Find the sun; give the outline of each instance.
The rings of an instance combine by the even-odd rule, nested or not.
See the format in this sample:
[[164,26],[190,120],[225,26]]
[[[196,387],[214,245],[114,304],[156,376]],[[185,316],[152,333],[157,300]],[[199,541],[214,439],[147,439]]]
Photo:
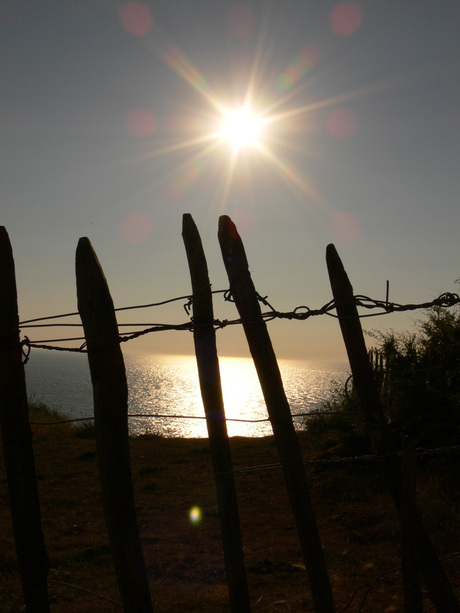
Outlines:
[[233,145],[234,149],[240,149],[244,147],[256,146],[260,143],[260,139],[262,124],[261,118],[252,113],[248,107],[243,107],[239,109],[224,112],[221,128],[219,133],[220,137],[228,141]]

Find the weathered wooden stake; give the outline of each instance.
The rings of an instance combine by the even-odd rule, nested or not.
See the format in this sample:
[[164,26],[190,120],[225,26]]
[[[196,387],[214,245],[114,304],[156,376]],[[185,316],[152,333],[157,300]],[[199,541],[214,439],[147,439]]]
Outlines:
[[245,569],[239,520],[239,515],[230,448],[227,431],[215,334],[213,323],[213,314],[212,295],[206,260],[198,230],[190,214],[184,214],[182,234],[186,250],[193,291],[193,304],[194,340],[201,392],[204,406],[215,477],[229,595],[231,611],[235,613],[245,613],[251,610]]
[[27,611],[45,613],[50,611],[47,589],[47,577],[49,569],[49,562],[44,544],[32,442],[32,435],[29,420],[27,395],[19,332],[19,324],[14,260],[8,234],[4,227],[0,227],[0,415],[13,530],[24,599]]
[[[334,245],[329,244],[326,251],[327,267],[340,325],[353,377],[354,386],[358,394],[364,413],[367,427],[376,455],[381,456],[380,463],[390,493],[399,512],[401,512],[401,460],[395,453],[397,449],[388,426],[374,380],[372,370],[368,357],[361,325],[351,285]],[[441,613],[460,613],[460,608],[454,593],[429,537],[418,513],[413,515],[413,526],[418,554],[420,570],[431,599]]]
[[276,358],[266,326],[261,313],[256,291],[249,272],[247,259],[241,239],[231,219],[222,215],[219,220],[219,241],[230,284],[230,290],[241,318],[250,350],[255,364],[270,419],[297,528],[301,547],[310,583],[315,610],[319,613],[334,613],[333,598],[315,517],[311,502],[308,484],[297,438]]
[[89,240],[81,237],[78,244],[76,255],[76,270],[78,305],[87,343],[88,357],[93,388],[96,444],[103,505],[109,540],[123,606],[126,613],[148,613],[153,611],[137,522],[131,475],[127,413],[128,392],[124,362],[119,342],[118,329],[113,303],[104,274]]
[[416,533],[413,528],[413,517],[417,514],[416,505],[416,469],[417,461],[416,450],[409,437],[405,436],[403,440],[402,475],[401,520],[402,564],[402,572],[404,591],[404,613],[422,613],[423,605],[416,541]]

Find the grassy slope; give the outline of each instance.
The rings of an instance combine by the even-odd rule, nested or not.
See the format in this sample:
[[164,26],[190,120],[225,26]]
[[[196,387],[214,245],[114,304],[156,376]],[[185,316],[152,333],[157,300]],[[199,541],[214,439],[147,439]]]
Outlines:
[[[132,467],[138,516],[155,611],[228,611],[226,586],[213,475],[207,441],[152,438],[134,438],[131,443]],[[65,585],[72,584],[117,601],[119,597],[109,552],[100,500],[94,439],[78,438],[68,426],[33,426],[36,463],[46,544],[51,561],[50,590],[53,612],[120,611],[118,606]],[[342,466],[308,469],[312,494],[338,612],[358,589],[348,612],[358,611],[364,597],[363,611],[381,612],[402,611],[402,590],[399,569],[399,525],[391,502],[374,467]],[[280,470],[239,473],[236,478],[245,556],[253,611],[312,611],[308,585]],[[458,483],[453,478],[456,458],[452,458],[440,470],[422,469],[419,481],[419,498],[438,550],[443,555],[459,552]],[[20,610],[21,594],[12,539],[3,464],[0,460],[0,611]],[[234,439],[231,443],[235,468],[265,464],[278,461],[273,439]],[[460,586],[459,555],[445,560],[445,565],[454,583]],[[188,509],[198,504],[204,513],[201,525],[192,526],[188,520]],[[308,460],[305,436],[299,436],[305,456]],[[32,414],[32,420],[39,421],[43,416]]]

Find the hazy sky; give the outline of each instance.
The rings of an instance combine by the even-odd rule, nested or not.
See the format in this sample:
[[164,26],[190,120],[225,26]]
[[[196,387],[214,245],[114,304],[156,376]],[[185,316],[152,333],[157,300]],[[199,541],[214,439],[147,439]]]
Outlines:
[[[1,95],[1,185],[0,224],[7,227],[15,255],[21,320],[76,310],[74,255],[79,236],[89,236],[102,264],[117,307],[155,302],[190,293],[190,280],[181,234],[182,213],[191,213],[201,233],[214,290],[229,287],[216,238],[219,214],[231,215],[244,241],[255,286],[278,310],[289,311],[302,304],[316,309],[332,299],[325,262],[325,245],[334,241],[357,293],[384,300],[386,279],[390,280],[390,300],[402,303],[427,301],[446,291],[459,291],[453,280],[460,276],[459,207],[460,185],[460,3],[446,0],[401,0],[348,2],[264,0],[236,3],[226,0],[177,0],[136,2],[3,0],[0,9]],[[303,322],[277,322],[269,325],[278,357],[344,359],[337,320],[323,315]],[[224,111],[247,104],[263,121],[258,143],[237,150],[218,133]],[[187,332],[161,332],[131,343],[128,350],[179,353],[192,352],[192,335]],[[187,319],[182,304],[118,316],[120,321],[179,323]],[[422,313],[364,319],[365,329],[407,329]],[[235,327],[218,332],[219,354],[247,354],[241,331]],[[215,306],[215,317],[236,317],[233,305],[224,305],[219,294]],[[29,332],[32,340],[69,335],[65,330]]]

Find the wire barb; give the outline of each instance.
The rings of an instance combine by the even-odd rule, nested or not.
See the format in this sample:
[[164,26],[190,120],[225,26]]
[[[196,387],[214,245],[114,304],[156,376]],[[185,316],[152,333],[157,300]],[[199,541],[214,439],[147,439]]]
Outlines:
[[[418,304],[399,304],[388,300],[389,289],[387,284],[387,292],[385,300],[373,299],[363,295],[354,296],[356,306],[365,310],[378,309],[378,313],[360,314],[360,318],[379,316],[395,312],[400,312],[437,307],[447,308],[452,307],[460,303],[460,296],[455,293],[445,292],[431,301]],[[137,326],[147,326],[141,330],[120,334],[119,343],[126,342],[154,332],[173,330],[182,331],[193,331],[196,325],[191,314],[193,302],[193,295],[185,295],[155,303],[116,308],[117,312],[129,310],[152,308],[178,301],[188,300],[183,306],[190,321],[180,324],[168,324],[156,323],[146,324],[134,323],[130,324],[120,323],[118,327]],[[315,316],[327,315],[336,318],[336,314],[332,313],[336,308],[334,299],[328,302],[318,309],[313,309],[305,305],[295,307],[292,311],[286,312],[279,311],[267,300],[268,296],[262,296],[257,293],[257,298],[262,304],[271,310],[262,313],[263,321],[269,322],[275,319],[283,319],[303,321]],[[61,343],[75,341],[85,341],[84,337],[61,338],[30,341],[25,335],[22,345],[28,349],[24,352],[25,364],[28,360],[31,348],[36,348],[61,351],[85,352],[86,341],[79,347],[56,346],[55,343]],[[78,324],[65,322],[44,324],[40,322],[77,316],[78,312],[30,319],[20,323],[20,329],[30,328],[82,326]],[[242,320],[214,319],[211,323],[216,330],[232,325],[242,325]],[[213,290],[212,294],[222,294],[225,302],[234,302],[230,289],[224,290]]]
[[22,362],[25,366],[29,360],[30,353],[31,351],[31,347],[29,338],[26,335],[21,343],[21,345],[22,353],[24,358]]

